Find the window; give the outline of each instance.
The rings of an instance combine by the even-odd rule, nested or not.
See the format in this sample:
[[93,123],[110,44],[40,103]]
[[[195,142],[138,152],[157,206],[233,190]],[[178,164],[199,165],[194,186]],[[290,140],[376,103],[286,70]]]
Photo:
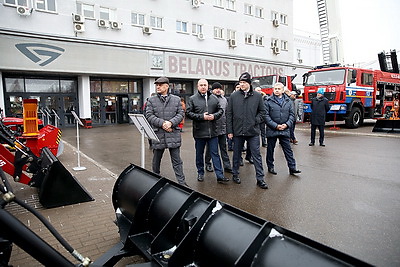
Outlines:
[[279,39],[273,38],[271,40],[271,47],[278,47],[278,45]]
[[259,18],[263,18],[264,14],[263,16],[263,8],[259,7],[255,7],[255,16]]
[[256,35],[255,40],[255,44],[259,46],[263,46],[264,44],[264,37],[259,35]]
[[235,30],[227,29],[227,38],[228,40],[231,39],[235,40],[236,38],[236,32]]
[[102,7],[100,7],[99,12],[100,15],[99,18],[105,20],[111,20],[114,18],[110,16],[110,13],[113,11],[108,8]]
[[251,15],[253,15],[253,6],[249,4],[246,4],[245,2],[244,7],[244,14]]
[[280,23],[283,24],[287,24],[287,15],[283,14],[280,14]]
[[15,5],[15,6],[17,5],[22,6],[29,7],[28,2],[28,0],[5,0],[4,3],[10,5]]
[[274,11],[271,11],[271,20],[277,20],[278,18],[278,13]]
[[248,44],[253,44],[253,34],[247,33],[245,35],[245,43]]
[[192,23],[192,33],[193,35],[197,35],[203,33],[203,25],[200,24]]
[[288,42],[283,40],[281,40],[281,50],[286,50],[287,52],[288,48]]
[[361,78],[361,83],[365,85],[372,85],[373,83],[373,75],[370,73],[362,73]]
[[143,14],[135,13],[131,13],[131,23],[134,25],[144,26],[145,24],[145,15]]
[[218,7],[223,7],[223,0],[214,0],[214,5]]
[[162,29],[163,27],[163,18],[161,17],[154,16],[150,16],[150,26],[154,28]]
[[39,10],[54,12],[56,12],[56,5],[55,0],[36,0],[36,9]]
[[226,8],[231,10],[235,10],[235,6],[236,0],[226,0]]
[[176,23],[176,31],[178,32],[182,32],[186,33],[188,32],[187,23],[188,22],[177,20]]
[[84,16],[86,18],[94,18],[94,5],[87,4],[81,3],[77,3],[77,13]]
[[214,27],[214,38],[219,39],[223,39],[223,28],[218,27]]

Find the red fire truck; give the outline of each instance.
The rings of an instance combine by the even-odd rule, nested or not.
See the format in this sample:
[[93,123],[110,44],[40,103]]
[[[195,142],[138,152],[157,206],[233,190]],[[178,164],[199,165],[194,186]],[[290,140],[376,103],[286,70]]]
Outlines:
[[[276,74],[271,74],[273,75],[269,75],[253,77],[252,82],[253,87],[260,87],[262,91],[268,95],[272,95],[273,91],[273,87],[276,82],[280,82],[284,84],[284,86],[290,90],[291,91],[293,90],[297,92],[296,86],[293,82],[294,78],[298,75],[290,76],[284,76]],[[297,93],[300,95],[300,92]]]
[[327,117],[327,121],[332,121],[336,116],[336,121],[345,120],[345,125],[350,128],[356,128],[363,123],[363,118],[382,118],[389,113],[392,108],[394,96],[400,92],[400,74],[385,72],[378,70],[372,70],[348,67],[343,67],[335,65],[319,67],[303,75],[304,92],[303,95],[305,119],[309,118],[311,110],[311,99],[316,96],[318,89],[323,88],[325,92],[325,96],[329,101],[331,107]]

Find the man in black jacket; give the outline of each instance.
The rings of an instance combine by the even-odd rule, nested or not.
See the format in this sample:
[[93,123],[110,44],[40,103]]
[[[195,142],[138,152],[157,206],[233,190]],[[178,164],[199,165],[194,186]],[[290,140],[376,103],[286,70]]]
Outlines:
[[311,108],[312,109],[311,114],[311,141],[309,145],[310,146],[314,146],[315,142],[316,130],[317,127],[319,130],[319,142],[320,146],[325,146],[324,141],[324,129],[326,117],[326,113],[330,110],[328,98],[324,97],[324,90],[323,88],[319,88],[317,92],[317,96],[312,99]]
[[232,94],[229,99],[226,113],[227,119],[227,128],[228,138],[233,138],[234,142],[233,163],[233,181],[238,184],[240,184],[239,171],[240,160],[243,146],[245,141],[247,141],[247,145],[250,149],[255,168],[256,174],[257,186],[263,189],[268,189],[268,187],[264,180],[264,173],[260,150],[260,124],[263,120],[265,116],[265,109],[261,94],[254,91],[251,85],[251,75],[245,71],[239,78],[240,89]]
[[186,113],[187,117],[193,120],[193,136],[195,140],[196,160],[196,164],[198,175],[197,180],[201,182],[204,180],[204,150],[206,145],[208,144],[215,173],[217,178],[217,182],[221,183],[229,181],[229,179],[224,177],[221,161],[218,151],[218,144],[217,131],[215,123],[223,114],[223,110],[220,105],[218,99],[208,91],[208,81],[204,79],[200,79],[197,84],[198,92],[191,96],[187,104]]

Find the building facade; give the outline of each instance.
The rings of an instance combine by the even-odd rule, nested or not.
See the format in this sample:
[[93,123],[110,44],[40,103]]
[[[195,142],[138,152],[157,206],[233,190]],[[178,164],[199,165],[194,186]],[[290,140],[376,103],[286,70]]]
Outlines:
[[293,1],[235,0],[178,0],[174,1],[146,0],[131,1],[125,0],[96,1],[92,0],[2,0],[0,7],[0,104],[6,116],[20,116],[22,98],[35,98],[39,100],[40,113],[52,120],[59,116],[59,126],[63,127],[73,123],[71,110],[75,111],[80,118],[91,119],[93,124],[125,123],[129,121],[128,113],[140,113],[147,98],[155,91],[154,80],[160,76],[169,76],[171,92],[186,99],[196,91],[196,83],[199,78],[206,78],[211,83],[217,81],[223,84],[227,96],[232,92],[234,83],[242,72],[247,71],[254,76],[273,74],[291,75],[296,74],[301,77],[315,62],[308,65],[299,61],[295,55],[298,51],[293,32]]

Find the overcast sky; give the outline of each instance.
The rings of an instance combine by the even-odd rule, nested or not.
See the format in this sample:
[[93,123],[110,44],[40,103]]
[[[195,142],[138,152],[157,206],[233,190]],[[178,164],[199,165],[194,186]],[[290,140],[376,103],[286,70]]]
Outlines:
[[[340,16],[342,27],[343,48],[345,61],[346,64],[354,64],[365,63],[361,66],[367,68],[372,68],[368,63],[375,63],[373,68],[379,68],[379,63],[377,63],[377,54],[383,50],[388,51],[395,49],[398,51],[398,59],[400,59],[400,0],[337,0],[340,5]],[[319,33],[319,27],[317,9],[317,0],[293,0],[294,4],[294,28],[315,33]]]

